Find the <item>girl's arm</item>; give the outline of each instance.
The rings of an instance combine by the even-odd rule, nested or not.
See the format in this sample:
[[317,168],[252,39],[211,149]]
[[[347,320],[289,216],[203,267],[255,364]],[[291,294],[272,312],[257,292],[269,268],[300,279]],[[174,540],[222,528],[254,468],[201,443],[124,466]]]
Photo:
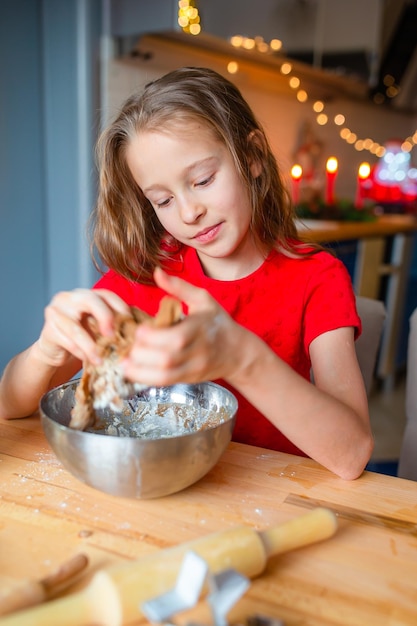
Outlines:
[[361,474],[370,458],[373,448],[373,440],[369,418],[367,398],[354,347],[353,328],[341,328],[324,334],[313,341],[310,348],[315,384],[305,380],[280,359],[256,336],[241,337],[235,347],[241,346],[241,364],[227,380],[234,386],[298,447],[311,457],[344,479],[355,479]]
[[356,479],[362,472],[370,457],[373,447],[366,394],[354,347],[354,332],[352,328],[342,328],[322,334],[311,343],[310,352],[315,381],[314,385],[302,377],[274,353],[264,341],[235,322],[206,292],[158,270],[155,277],[160,287],[187,303],[190,315],[178,325],[168,329],[154,329],[144,324],[137,329],[135,345],[124,365],[126,374],[130,379],[153,385],[168,385],[180,382],[196,382],[221,378],[227,381],[241,393],[289,439],[308,455],[344,479]]
[[115,310],[125,315],[130,313],[129,307],[114,293],[104,290],[77,289],[69,292],[61,292],[55,296],[45,310],[45,322],[39,338],[31,347],[14,357],[6,367],[0,381],[0,418],[7,419],[23,417],[33,414],[37,410],[40,398],[49,389],[70,379],[81,367],[82,361],[99,362],[96,344],[87,331],[84,323],[87,315],[92,315],[97,320],[102,335],[110,335],[113,331],[113,318]]
[[46,362],[38,341],[23,352],[15,356],[6,367],[0,381],[0,419],[11,419],[29,416],[37,411],[40,399],[49,389],[70,379],[81,367],[80,360],[73,358],[68,358],[66,365],[59,368]]

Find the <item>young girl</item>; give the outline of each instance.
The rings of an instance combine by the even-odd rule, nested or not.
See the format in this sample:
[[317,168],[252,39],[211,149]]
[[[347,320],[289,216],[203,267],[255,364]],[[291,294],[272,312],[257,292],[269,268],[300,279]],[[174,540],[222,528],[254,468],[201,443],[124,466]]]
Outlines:
[[[45,310],[45,323],[38,341],[8,364],[0,384],[0,414],[4,419],[26,416],[36,411],[41,394],[72,377],[80,368],[82,359],[99,362],[95,344],[83,325],[87,314],[95,316],[104,335],[111,335],[114,312],[128,313],[127,305],[136,305],[154,316],[162,296],[167,292],[182,301],[186,315],[180,323],[164,330],[142,325],[138,328],[133,349],[123,365],[127,378],[153,386],[214,380],[234,391],[240,403],[233,440],[311,457],[345,479],[354,479],[362,473],[373,448],[365,389],[355,354],[354,340],[361,330],[350,279],[342,263],[327,252],[298,242],[291,205],[266,136],[250,108],[234,85],[210,69],[181,68],[147,85],[142,94],[131,97],[99,141],[100,190],[94,217],[93,241],[103,263],[109,268],[92,290],[77,290],[57,294]],[[312,368],[315,384],[309,382]]]

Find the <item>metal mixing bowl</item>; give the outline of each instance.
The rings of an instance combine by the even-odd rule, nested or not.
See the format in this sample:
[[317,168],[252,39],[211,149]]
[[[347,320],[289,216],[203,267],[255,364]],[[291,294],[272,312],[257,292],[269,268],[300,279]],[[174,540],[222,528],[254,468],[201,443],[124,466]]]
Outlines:
[[[91,432],[76,430],[68,427],[74,402],[75,390],[79,380],[73,380],[51,390],[42,397],[40,404],[41,421],[46,436],[57,457],[68,470],[81,481],[97,489],[113,495],[142,498],[155,498],[178,492],[199,480],[215,465],[231,440],[236,417],[237,401],[233,394],[217,384],[209,382],[192,385],[181,384],[168,387],[150,387],[125,402],[122,416],[115,419],[115,413],[110,410],[97,411],[98,421],[106,426],[113,421],[111,428],[122,429],[135,425],[143,407],[161,412],[160,407],[165,410],[167,404],[178,410],[191,414],[191,421],[195,418],[204,425],[201,429],[183,434],[184,429],[178,434],[168,428],[167,433],[160,432],[152,438],[103,434],[98,430]],[[157,414],[155,420],[159,429],[161,418]]]

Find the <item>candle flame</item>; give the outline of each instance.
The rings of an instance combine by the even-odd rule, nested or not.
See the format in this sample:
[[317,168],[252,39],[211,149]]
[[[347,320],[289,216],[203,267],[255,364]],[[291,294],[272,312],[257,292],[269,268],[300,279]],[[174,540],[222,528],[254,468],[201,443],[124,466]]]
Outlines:
[[358,176],[363,180],[369,177],[370,173],[370,164],[366,162],[364,162],[360,164],[358,171]]
[[299,164],[295,164],[291,169],[291,176],[294,180],[298,180],[301,179],[302,173],[302,168]]
[[337,158],[333,157],[329,157],[326,164],[326,169],[328,173],[336,173],[336,172],[338,168],[338,162]]

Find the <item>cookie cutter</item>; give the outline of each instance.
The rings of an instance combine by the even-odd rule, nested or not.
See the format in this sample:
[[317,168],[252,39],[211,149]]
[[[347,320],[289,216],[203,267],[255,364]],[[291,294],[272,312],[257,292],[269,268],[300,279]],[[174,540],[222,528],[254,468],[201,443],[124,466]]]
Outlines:
[[151,622],[162,623],[167,626],[167,620],[171,623],[176,614],[191,608],[196,605],[205,587],[209,589],[206,598],[212,615],[214,626],[228,626],[227,615],[232,607],[246,591],[250,584],[250,580],[233,569],[226,569],[216,574],[210,572],[207,562],[193,551],[188,551],[184,557],[174,588],[158,596],[143,603],[140,608],[143,613]]

